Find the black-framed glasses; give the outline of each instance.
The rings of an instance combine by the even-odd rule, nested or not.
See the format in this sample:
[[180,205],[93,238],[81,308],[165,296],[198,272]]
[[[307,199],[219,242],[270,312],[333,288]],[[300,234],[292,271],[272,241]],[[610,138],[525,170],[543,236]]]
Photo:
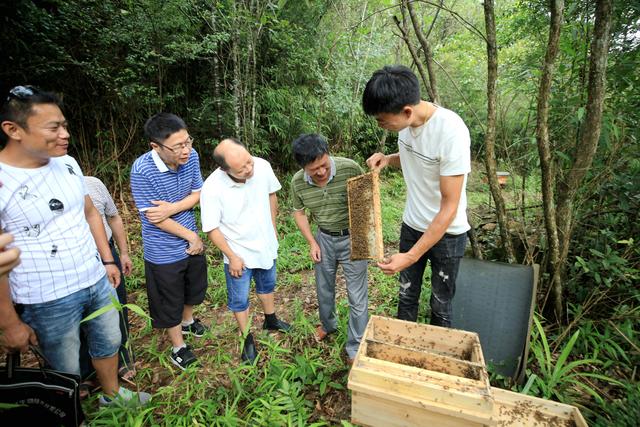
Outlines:
[[175,154],[178,154],[186,148],[191,148],[193,145],[194,141],[192,137],[190,136],[187,141],[182,143],[176,144],[176,146],[174,147],[169,147],[163,144],[158,142],[153,141],[155,143],[163,148],[168,150]]
[[36,94],[37,89],[32,86],[25,86],[19,85],[9,90],[9,93],[6,99],[8,102],[12,99],[24,100]]

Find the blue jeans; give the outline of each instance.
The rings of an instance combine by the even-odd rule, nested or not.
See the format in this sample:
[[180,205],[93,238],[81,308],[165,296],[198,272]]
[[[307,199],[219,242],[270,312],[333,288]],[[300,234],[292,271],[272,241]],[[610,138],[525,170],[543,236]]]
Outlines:
[[95,284],[59,299],[43,303],[23,305],[22,320],[35,330],[41,349],[54,369],[74,374],[80,375],[80,327],[86,333],[90,357],[98,359],[110,357],[117,354],[121,341],[118,312],[113,308],[93,319],[81,324],[82,319],[100,308],[112,304],[111,297],[118,298],[106,275]]
[[226,279],[228,307],[232,312],[241,312],[247,310],[249,306],[249,290],[252,277],[256,286],[256,293],[261,294],[269,294],[274,292],[276,279],[276,263],[274,259],[273,266],[269,269],[255,269],[245,268],[240,278],[232,277],[229,272],[228,264],[224,263],[224,268]]
[[[452,315],[452,300],[455,293],[455,285],[460,263],[466,244],[466,233],[458,235],[446,234],[414,264],[400,272],[400,286],[397,318],[416,322],[418,317],[419,302],[422,286],[423,277],[427,261],[431,261],[431,297],[430,301],[431,313],[431,324],[438,326],[450,327]],[[424,233],[403,224],[401,229],[399,249],[401,253],[408,252]]]

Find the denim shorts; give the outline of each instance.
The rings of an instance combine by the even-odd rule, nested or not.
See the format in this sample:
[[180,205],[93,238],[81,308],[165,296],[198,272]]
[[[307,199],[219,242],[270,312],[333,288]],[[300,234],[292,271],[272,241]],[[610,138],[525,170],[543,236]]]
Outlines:
[[270,269],[257,269],[244,268],[241,278],[235,278],[230,275],[228,264],[224,263],[224,268],[226,279],[228,307],[232,312],[241,312],[247,310],[249,306],[249,291],[251,279],[254,280],[257,294],[269,294],[274,292],[276,279],[276,262],[275,261]]
[[105,276],[92,286],[82,289],[62,298],[44,303],[28,304],[23,304],[22,320],[35,330],[42,351],[54,369],[79,375],[80,371],[79,355],[80,349],[80,327],[86,332],[89,354],[92,358],[98,359],[110,357],[117,354],[121,341],[118,312],[113,308],[93,319],[81,324],[81,320],[90,314],[101,308],[112,304],[111,296],[117,300],[116,291]]

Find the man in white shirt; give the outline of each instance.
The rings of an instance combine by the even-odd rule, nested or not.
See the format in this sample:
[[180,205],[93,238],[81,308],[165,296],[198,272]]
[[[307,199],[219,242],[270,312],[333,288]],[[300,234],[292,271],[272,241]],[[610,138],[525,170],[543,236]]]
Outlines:
[[[120,280],[120,273],[112,257],[100,216],[88,196],[79,164],[67,154],[70,136],[58,96],[30,86],[15,86],[9,93],[0,110],[1,139],[7,142],[0,154],[0,229],[14,234],[15,244],[22,250],[21,261],[9,274],[12,301],[21,307],[20,319],[35,331],[40,347],[54,369],[80,375],[79,355],[81,319],[110,304]],[[120,340],[117,311],[113,308],[82,324],[87,336],[90,355],[103,390],[100,405],[145,403],[150,397],[149,393],[136,393],[119,386],[117,374],[117,356]],[[12,305],[2,304],[0,318],[13,318],[16,314]]]
[[276,224],[277,206],[277,192],[281,187],[269,163],[263,159],[251,156],[242,143],[235,139],[225,139],[214,149],[214,158],[219,166],[205,181],[200,195],[201,213],[203,230],[224,255],[224,265],[228,297],[228,306],[235,316],[241,334],[246,334],[241,357],[243,361],[253,363],[257,356],[253,337],[249,330],[249,288],[252,277],[265,315],[263,329],[287,332],[290,328],[289,324],[277,318],[274,303],[274,293],[276,278],[276,262],[278,245]]
[[431,261],[431,324],[450,327],[452,313],[451,304],[455,291],[455,284],[460,262],[466,243],[466,233],[470,228],[466,215],[466,197],[465,188],[470,166],[470,142],[469,131],[460,117],[454,112],[421,99],[419,83],[414,73],[405,66],[387,66],[375,72],[365,88],[362,100],[364,112],[375,117],[379,126],[398,133],[399,152],[391,155],[375,153],[366,162],[372,170],[379,170],[389,165],[401,167],[407,187],[407,198],[401,231],[399,252],[377,265],[387,274],[400,273],[400,287],[398,307],[398,319],[416,321],[423,276],[427,261]]

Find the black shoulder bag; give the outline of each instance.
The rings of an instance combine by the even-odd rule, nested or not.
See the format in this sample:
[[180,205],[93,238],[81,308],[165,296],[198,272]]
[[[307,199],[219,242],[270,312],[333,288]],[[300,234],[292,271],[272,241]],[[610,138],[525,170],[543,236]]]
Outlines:
[[38,347],[30,346],[31,350],[37,357],[39,364],[39,368],[28,368],[20,367],[20,355],[8,353],[6,359],[6,365],[0,368],[0,421],[4,425],[79,426],[84,420],[84,414],[80,403],[79,392],[80,377],[76,375],[57,371],[46,367],[50,365]]

